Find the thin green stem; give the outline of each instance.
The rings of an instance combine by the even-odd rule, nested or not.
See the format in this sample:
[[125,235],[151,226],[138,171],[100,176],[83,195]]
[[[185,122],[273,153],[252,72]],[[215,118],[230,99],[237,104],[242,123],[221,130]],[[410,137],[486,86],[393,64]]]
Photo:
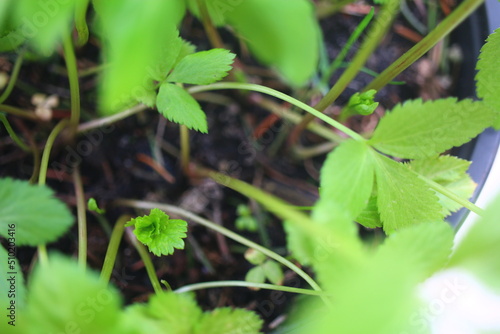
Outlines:
[[186,173],[189,171],[190,153],[189,131],[189,129],[184,125],[180,125],[180,137],[181,159],[181,167],[183,172]]
[[1,104],[8,98],[12,91],[14,87],[16,82],[23,62],[24,56],[24,50],[22,50],[19,54],[14,65],[9,82],[7,86],[4,91],[0,97],[0,104]]
[[365,139],[359,134],[340,123],[325,115],[319,111],[312,107],[288,95],[267,87],[255,84],[228,82],[223,82],[204,86],[197,86],[191,87],[187,90],[193,94],[199,92],[205,91],[229,89],[248,90],[263,93],[277,98],[287,102],[300,108],[346,134],[352,138],[359,141],[365,141]]
[[0,120],[4,125],[8,133],[12,139],[23,151],[27,152],[31,152],[31,148],[26,145],[17,135],[13,129],[12,128],[6,117],[3,113],[0,112]]
[[[262,253],[294,271],[301,277],[316,291],[322,291],[319,285],[305,272],[290,261],[276,253],[252,241],[247,239],[232,231],[217,224],[192,213],[179,207],[160,203],[124,199],[115,201],[116,204],[137,208],[148,209],[158,208],[167,212],[184,217],[224,235],[229,238],[246,246],[254,249]],[[304,225],[308,224],[309,218],[301,213],[298,213],[299,216],[304,216]],[[296,212],[287,206],[288,209],[291,213]],[[330,302],[326,299],[324,299],[327,304]]]
[[125,229],[125,225],[132,217],[128,215],[121,215],[118,219],[114,226],[108,246],[106,254],[101,272],[100,279],[106,282],[109,282],[116,260],[117,255],[120,243]]
[[364,31],[372,19],[374,15],[374,10],[373,6],[370,12],[359,24],[351,35],[341,51],[324,74],[321,80],[321,84],[326,86],[328,83],[331,77],[340,66],[344,60],[347,54],[352,47],[354,43],[358,40],[360,36]]
[[77,129],[80,119],[80,98],[79,81],[77,63],[72,40],[71,33],[67,32],[63,39],[63,47],[67,70],[69,82],[71,99],[71,108],[70,127],[72,135],[74,135]]
[[132,115],[140,112],[148,108],[147,105],[139,104],[131,108],[110,116],[97,119],[84,123],[80,124],[77,129],[77,133],[82,133],[98,128],[109,125],[126,118]]
[[149,278],[154,290],[157,295],[163,292],[161,285],[156,274],[156,272],[149,253],[146,249],[144,245],[140,242],[137,239],[130,229],[127,229],[127,235],[131,241],[138,252],[144,264]]
[[339,79],[331,89],[322,99],[319,103],[315,105],[315,109],[322,111],[324,110],[335,101],[359,72],[385,35],[398,11],[400,2],[399,0],[389,0],[382,8],[369,32],[359,50],[347,69],[343,73]]
[[75,27],[78,33],[78,38],[76,43],[78,46],[82,46],[87,43],[89,36],[89,32],[86,19],[86,16],[89,3],[89,0],[81,0],[76,2],[75,11]]
[[465,0],[433,30],[424,38],[413,47],[394,62],[367,86],[362,91],[367,91],[371,89],[379,90],[385,86],[389,82],[412,64],[427,52],[443,38],[447,35],[484,2],[484,0]]
[[10,114],[28,119],[36,121],[38,118],[34,112],[28,111],[18,108],[3,104],[0,104],[0,111],[3,111]]
[[46,177],[48,166],[49,159],[51,150],[56,138],[59,134],[69,123],[68,119],[63,119],[55,126],[51,133],[50,133],[44,148],[42,157],[40,165],[40,170],[38,182],[39,185],[44,185],[46,182]]
[[300,294],[316,296],[326,296],[326,293],[308,289],[296,288],[292,287],[261,283],[255,283],[244,281],[235,281],[227,280],[229,281],[224,281],[206,282],[187,285],[173,291],[176,293],[183,293],[198,290],[210,288],[227,287],[242,287],[263,289],[281,291]]
[[45,244],[41,244],[43,245],[38,245],[37,249],[38,251],[38,257],[39,261],[42,266],[46,266],[48,263],[48,258],[46,246]]
[[78,261],[79,265],[82,269],[86,269],[87,255],[87,230],[86,207],[85,198],[82,180],[81,177],[80,172],[78,167],[76,167],[73,172],[73,181],[75,189],[75,193],[77,210],[78,234]]
[[473,212],[480,216],[484,216],[484,210],[473,203],[457,195],[443,186],[430,179],[419,174],[417,174],[419,178],[426,182],[430,187],[432,189],[442,194],[451,199],[457,203]]

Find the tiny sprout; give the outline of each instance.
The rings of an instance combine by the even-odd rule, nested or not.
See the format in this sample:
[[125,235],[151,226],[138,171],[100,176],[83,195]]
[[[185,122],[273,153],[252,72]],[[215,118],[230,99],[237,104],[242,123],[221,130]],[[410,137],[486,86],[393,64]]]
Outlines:
[[361,115],[369,115],[373,113],[376,109],[380,103],[374,101],[374,97],[378,91],[372,89],[362,93],[358,92],[352,95],[347,105],[342,112],[343,118],[346,118],[352,115],[360,114]]
[[104,214],[105,212],[105,210],[99,208],[95,199],[94,198],[90,198],[87,203],[87,206],[90,211],[92,211],[96,212],[100,214]]
[[124,226],[135,226],[134,233],[139,241],[148,247],[150,251],[157,256],[166,255],[174,254],[174,248],[183,250],[185,245],[183,240],[186,236],[187,228],[187,222],[179,219],[169,219],[169,216],[159,209],[156,208],[151,210],[150,214],[133,219]]

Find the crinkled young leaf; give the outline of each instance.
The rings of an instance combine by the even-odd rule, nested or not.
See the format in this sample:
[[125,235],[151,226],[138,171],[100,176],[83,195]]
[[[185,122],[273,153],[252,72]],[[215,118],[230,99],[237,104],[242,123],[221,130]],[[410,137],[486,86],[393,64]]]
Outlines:
[[159,209],[152,209],[149,215],[135,218],[126,224],[126,226],[135,226],[134,233],[139,241],[148,246],[149,250],[154,254],[158,256],[173,254],[175,248],[180,249],[184,249],[184,243],[183,238],[185,238],[187,230],[187,222],[179,219],[169,219],[169,216]]
[[[500,28],[489,36],[481,51],[477,65],[478,72],[476,76],[476,88],[478,97],[482,98],[485,103],[496,111],[497,115],[500,115],[500,80],[498,79],[500,76],[500,62],[499,58],[500,52]],[[500,117],[497,116],[494,126],[497,130],[500,129]]]
[[367,204],[373,188],[374,171],[374,167],[370,151],[370,147],[363,142],[352,140],[348,140],[342,144],[329,154],[321,170],[321,181],[320,202],[316,205],[324,205],[328,206],[335,203],[341,206],[344,210],[348,210],[352,219],[356,218],[362,210]]
[[8,231],[10,225],[15,225],[15,237],[17,246],[27,245],[32,246],[49,243],[54,241],[63,235],[70,227],[73,223],[73,218],[66,205],[53,196],[53,192],[50,188],[43,186],[30,185],[27,181],[17,180],[9,178],[0,179],[0,235],[9,239]]
[[167,78],[167,81],[189,84],[202,85],[206,85],[220,80],[227,75],[231,68],[235,55],[224,49],[213,49],[211,50],[198,52],[184,57],[175,67]]
[[[418,173],[443,186],[462,198],[467,199],[471,197],[477,185],[466,172],[471,162],[451,156],[439,156],[433,158],[414,160],[408,165],[411,169]],[[447,215],[460,209],[461,205],[440,193],[435,192],[442,207],[442,214]]]
[[438,270],[444,267],[448,260],[453,244],[454,232],[450,225],[444,222],[435,222],[412,225],[401,229],[390,235],[378,249],[376,257],[385,257],[388,259],[397,255],[398,258],[403,258],[406,263],[410,264],[413,268],[417,269],[418,277],[414,277],[417,281],[422,280],[428,277]]
[[63,333],[69,330],[74,332],[103,334],[120,333],[116,330],[121,310],[121,300],[119,294],[96,274],[90,271],[83,271],[76,261],[59,256],[50,256],[48,265],[38,267],[31,278],[28,291],[27,307],[23,321],[27,324],[30,330],[26,333]]
[[186,126],[190,129],[196,130],[204,133],[208,133],[208,126],[205,114],[196,100],[181,87],[171,83],[165,82],[160,87],[156,103],[159,112],[168,119],[172,121]]
[[492,124],[495,114],[491,108],[487,108],[483,103],[469,100],[457,101],[454,97],[432,101],[413,100],[397,106],[383,117],[379,123],[369,143],[378,150],[386,154],[405,159],[415,159],[431,157],[455,146],[459,146],[467,142]]
[[389,234],[402,227],[409,226],[414,224],[434,222],[442,220],[444,216],[442,212],[436,196],[421,179],[409,170],[408,166],[394,161],[378,153],[374,153],[376,182],[377,186],[378,202],[377,202],[384,231]]
[[319,26],[315,17],[313,4],[308,0],[237,0],[231,2],[233,8],[226,10],[224,14],[227,23],[233,27],[236,34],[242,38],[248,45],[253,54],[263,63],[277,68],[281,75],[290,83],[297,86],[304,85],[312,76],[316,70],[319,56]]
[[196,323],[195,327],[194,334],[215,334],[230,333],[253,334],[259,334],[263,323],[257,314],[251,311],[240,309],[235,309],[227,307],[221,307],[223,308],[218,308],[209,313],[204,313],[200,320]]

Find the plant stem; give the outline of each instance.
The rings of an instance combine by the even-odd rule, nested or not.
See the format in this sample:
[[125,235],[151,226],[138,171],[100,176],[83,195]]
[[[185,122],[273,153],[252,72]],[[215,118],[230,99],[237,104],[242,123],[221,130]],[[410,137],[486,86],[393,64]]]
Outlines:
[[77,133],[82,133],[101,127],[112,124],[113,123],[119,121],[148,108],[147,105],[139,104],[131,108],[110,116],[97,119],[84,123],[80,124],[77,129]]
[[0,104],[1,104],[8,98],[12,91],[14,87],[16,82],[23,62],[24,56],[24,48],[19,54],[14,65],[9,82],[7,86],[4,91],[0,97]]
[[75,189],[75,193],[77,210],[78,232],[78,261],[79,265],[82,269],[86,269],[87,253],[87,231],[86,208],[84,191],[80,172],[78,166],[73,170],[73,180]]
[[75,27],[78,33],[77,46],[82,46],[87,43],[89,36],[89,32],[86,20],[86,16],[89,3],[89,0],[81,0],[76,2],[75,11]]
[[432,189],[442,194],[451,199],[457,203],[473,212],[480,216],[484,216],[484,210],[466,199],[462,198],[451,191],[445,188],[445,187],[430,179],[417,173],[415,174],[419,176],[420,180],[421,179],[427,183],[430,187]]
[[359,141],[365,141],[365,139],[359,134],[340,123],[325,115],[319,111],[312,107],[290,96],[273,89],[261,85],[244,83],[228,82],[223,82],[204,86],[195,86],[188,89],[189,93],[195,93],[204,91],[230,89],[247,90],[263,93],[280,99],[298,107],[306,111],[346,134],[352,138]]
[[362,90],[365,91],[372,89],[379,90],[382,88],[395,77],[403,71],[427,52],[438,42],[447,35],[466,18],[484,2],[484,0],[465,0],[433,30],[429,34],[393,63],[368,85]]
[[14,107],[8,105],[0,104],[0,111],[4,111],[10,114],[28,119],[36,121],[38,118],[35,113],[18,108]]
[[[224,235],[229,238],[246,246],[257,250],[294,271],[300,276],[316,291],[322,291],[320,287],[308,274],[291,262],[278,254],[252,241],[247,239],[232,231],[226,228],[192,213],[179,207],[160,203],[123,199],[115,201],[116,204],[138,208],[149,209],[158,208],[167,212],[175,214],[186,218]],[[330,302],[328,300],[324,299],[326,303]],[[293,209],[288,211],[293,212]]]
[[80,119],[80,102],[79,81],[76,57],[75,55],[72,38],[70,32],[67,32],[63,38],[63,47],[67,70],[69,82],[71,99],[71,109],[70,126],[71,136],[75,135]]
[[136,236],[133,233],[131,229],[126,229],[127,235],[131,241],[138,252],[144,264],[149,278],[154,290],[157,295],[163,292],[162,288],[155,271],[154,266],[150,257],[150,255],[143,244],[137,240]]
[[370,12],[359,24],[351,35],[341,51],[324,74],[321,80],[321,84],[326,86],[328,83],[331,77],[340,66],[344,60],[352,46],[358,39],[362,33],[368,25],[372,19],[374,15],[374,10],[373,6]]
[[180,137],[181,159],[181,167],[182,171],[186,174],[189,172],[190,152],[189,131],[189,129],[184,125],[180,125]]
[[128,215],[121,215],[118,219],[114,226],[108,246],[106,254],[101,272],[100,279],[106,282],[109,282],[116,260],[116,258],[121,240],[125,229],[125,225],[132,217]]
[[315,107],[318,111],[323,111],[336,100],[358,73],[379,44],[382,38],[384,37],[399,9],[399,0],[389,0],[382,8],[375,20],[372,27],[365,38],[359,50],[347,69],[343,73],[339,79],[331,89]]
[[176,293],[183,293],[198,290],[210,288],[225,287],[242,287],[264,289],[280,291],[302,294],[306,295],[321,296],[327,295],[323,292],[319,292],[314,290],[298,288],[277,285],[271,284],[260,283],[256,283],[244,281],[235,281],[227,280],[229,281],[224,281],[206,282],[187,285],[173,291]]
[[61,131],[66,127],[69,122],[69,119],[62,119],[54,128],[50,134],[46,142],[42,157],[40,166],[40,170],[38,184],[43,186],[46,182],[46,177],[48,166],[49,159],[51,150],[55,140]]
[[31,149],[20,139],[12,128],[6,117],[3,113],[0,112],[0,120],[4,125],[8,133],[12,139],[23,151],[27,152],[31,152]]
[[224,48],[224,45],[220,36],[216,28],[213,24],[208,11],[205,0],[196,0],[198,6],[202,21],[203,26],[212,47],[217,48]]

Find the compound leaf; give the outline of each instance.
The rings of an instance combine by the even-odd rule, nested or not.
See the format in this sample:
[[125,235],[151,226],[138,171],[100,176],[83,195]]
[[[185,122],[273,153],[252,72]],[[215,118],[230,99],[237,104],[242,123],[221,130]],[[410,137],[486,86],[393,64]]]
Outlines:
[[211,50],[198,52],[184,57],[175,67],[167,78],[167,81],[189,84],[204,85],[218,81],[227,75],[231,68],[235,55],[224,49],[213,49]]
[[158,110],[163,116],[172,121],[186,126],[191,129],[206,133],[208,132],[208,126],[205,114],[196,100],[181,87],[171,83],[165,82],[160,87],[156,102]]
[[[470,162],[465,160],[450,156],[439,156],[433,158],[414,160],[408,165],[411,169],[418,173],[443,186],[462,198],[467,199],[471,197],[476,187],[476,185],[467,172]],[[461,205],[440,193],[435,192],[442,207],[442,212],[445,216],[460,209]]]
[[65,233],[73,223],[73,218],[67,207],[59,200],[54,198],[52,190],[45,186],[39,186],[31,185],[26,181],[5,178],[0,180],[0,235],[9,239],[9,229],[13,229],[15,232],[16,245],[20,246],[24,245],[35,246],[55,241]]
[[492,109],[487,107],[482,103],[469,100],[464,100],[457,102],[455,97],[433,101],[424,102],[420,99],[406,102],[402,105],[398,105],[381,119],[369,143],[382,152],[386,154],[406,159],[416,159],[434,156],[455,146],[460,146],[476,136],[492,123],[495,115]]
[[376,163],[375,170],[377,189],[377,202],[384,231],[389,234],[402,227],[416,224],[433,222],[442,220],[444,216],[442,212],[436,196],[423,181],[410,171],[406,165],[396,162],[378,153],[374,153]]
[[[500,76],[500,64],[499,60],[500,48],[500,28],[489,36],[481,51],[477,64],[476,87],[478,97],[482,98],[485,104],[486,104],[495,110],[498,116],[500,113],[500,82],[498,79]],[[500,119],[497,115],[497,118],[494,125],[497,130],[500,129]]]
[[133,219],[125,225],[128,226],[135,226],[134,233],[139,241],[148,246],[149,250],[154,254],[158,256],[173,254],[175,248],[180,249],[184,249],[184,243],[183,238],[186,238],[187,226],[187,222],[179,219],[169,219],[169,216],[159,209],[152,209],[149,215],[147,215]]

